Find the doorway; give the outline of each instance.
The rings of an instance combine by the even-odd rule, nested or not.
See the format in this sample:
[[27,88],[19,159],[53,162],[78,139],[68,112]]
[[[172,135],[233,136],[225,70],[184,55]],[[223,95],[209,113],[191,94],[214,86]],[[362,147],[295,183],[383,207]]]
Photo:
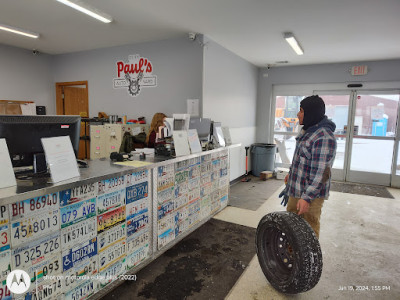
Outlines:
[[[77,81],[75,82],[62,82],[56,83],[56,109],[57,115],[79,115],[83,118],[88,118],[89,114],[88,93],[88,81]],[[88,126],[86,122],[81,122],[81,132],[80,134],[81,138],[79,148],[78,159],[88,159],[90,151],[90,144],[87,138],[89,132],[87,126]]]
[[389,186],[397,186],[396,181],[400,181],[396,177],[397,166],[398,136],[399,90],[352,90],[350,91],[313,91],[324,99],[326,106],[326,115],[336,123],[337,153],[332,172],[333,179],[344,181]]

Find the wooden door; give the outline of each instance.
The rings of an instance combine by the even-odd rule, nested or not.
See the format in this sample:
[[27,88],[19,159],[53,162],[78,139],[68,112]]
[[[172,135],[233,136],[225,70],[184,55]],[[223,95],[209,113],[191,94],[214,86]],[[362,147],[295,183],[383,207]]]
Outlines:
[[[87,81],[83,82],[76,82],[56,83],[57,114],[60,115],[79,115],[84,118],[87,118],[89,115],[88,92]],[[80,139],[78,158],[81,159],[89,158],[90,149],[89,148],[90,144],[88,139]],[[85,122],[81,122],[81,137],[85,136],[89,136],[89,129],[84,127],[87,125]]]

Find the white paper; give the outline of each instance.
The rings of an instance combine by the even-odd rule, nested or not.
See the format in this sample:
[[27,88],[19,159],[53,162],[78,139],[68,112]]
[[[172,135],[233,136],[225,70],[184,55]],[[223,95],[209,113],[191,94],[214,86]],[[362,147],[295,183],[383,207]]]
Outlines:
[[215,138],[216,138],[219,145],[223,147],[225,146],[225,142],[224,137],[220,123],[214,123],[214,129],[213,134]]
[[20,104],[21,112],[22,110],[22,115],[36,115],[36,104],[34,103],[26,103],[24,104]]
[[57,182],[80,176],[78,167],[70,138],[69,136],[60,136],[62,137],[42,138],[41,140],[44,150],[46,158],[47,163],[49,164],[51,175],[53,182]]
[[229,127],[222,127],[222,130],[226,145],[232,145],[231,134],[230,136],[230,131]]
[[0,188],[8,187],[16,185],[16,181],[8,149],[5,139],[0,139],[0,163],[1,167],[0,178]]
[[197,130],[195,129],[192,129],[188,130],[188,140],[190,148],[192,154],[202,152],[202,148],[199,140]]
[[175,150],[175,153],[177,157],[179,156],[190,155],[190,150],[189,146],[188,139],[187,131],[173,131],[173,138]]
[[192,116],[199,116],[199,99],[187,99],[187,114],[190,114]]

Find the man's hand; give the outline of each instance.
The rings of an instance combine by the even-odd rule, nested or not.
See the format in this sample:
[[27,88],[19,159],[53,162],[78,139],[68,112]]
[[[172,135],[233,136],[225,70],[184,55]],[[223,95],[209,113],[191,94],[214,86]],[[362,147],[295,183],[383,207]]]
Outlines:
[[288,173],[285,177],[284,182],[286,184],[287,184],[289,176],[289,175]]
[[310,204],[306,201],[304,199],[300,199],[297,203],[297,205],[298,215],[302,215],[300,214],[306,213],[310,210],[309,209]]

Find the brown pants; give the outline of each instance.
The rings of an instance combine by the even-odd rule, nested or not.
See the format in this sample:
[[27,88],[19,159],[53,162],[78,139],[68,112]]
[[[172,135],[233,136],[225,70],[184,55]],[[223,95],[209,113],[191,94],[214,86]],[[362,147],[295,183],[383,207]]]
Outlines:
[[[315,198],[311,203],[308,212],[301,215],[304,219],[308,222],[315,232],[315,233],[318,239],[319,238],[320,224],[320,220],[321,212],[324,200],[323,198]],[[297,202],[301,199],[299,198],[289,197],[288,203],[287,206],[287,211],[289,212],[298,213],[297,206]]]

